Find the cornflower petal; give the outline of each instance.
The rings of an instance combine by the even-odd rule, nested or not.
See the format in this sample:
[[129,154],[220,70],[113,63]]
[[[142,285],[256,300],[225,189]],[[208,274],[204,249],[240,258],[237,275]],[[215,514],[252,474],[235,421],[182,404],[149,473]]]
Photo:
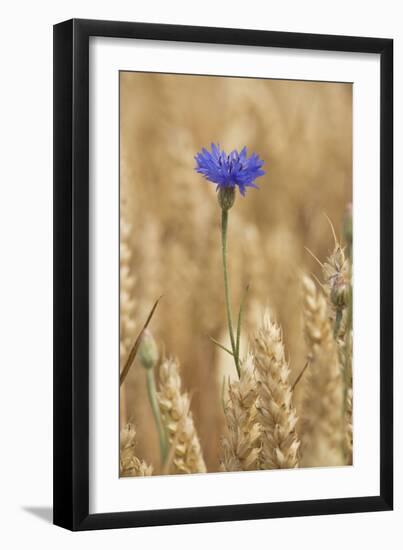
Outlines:
[[243,147],[239,154],[237,150],[232,151],[227,155],[225,151],[220,149],[220,145],[211,143],[211,152],[204,148],[194,156],[196,163],[195,170],[203,176],[207,180],[216,184],[217,190],[223,187],[233,187],[237,186],[242,196],[244,196],[247,187],[251,187],[258,188],[254,181],[259,177],[263,176],[265,172],[262,168],[264,161],[254,152],[248,159],[246,146]]

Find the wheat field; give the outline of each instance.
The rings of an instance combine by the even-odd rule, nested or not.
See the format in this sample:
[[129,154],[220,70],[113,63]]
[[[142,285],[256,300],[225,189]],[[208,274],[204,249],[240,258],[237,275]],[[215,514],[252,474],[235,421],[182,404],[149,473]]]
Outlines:
[[[121,198],[120,259],[120,369],[124,367],[134,343],[155,301],[162,296],[147,328],[157,346],[154,369],[157,403],[154,415],[147,388],[147,371],[137,355],[121,387],[120,404],[121,442],[121,476],[343,465],[352,463],[352,329],[351,325],[352,269],[349,217],[352,199],[352,88],[350,84],[124,72],[120,73],[120,194]],[[229,343],[224,296],[220,235],[220,211],[214,186],[195,172],[195,154],[214,141],[228,151],[246,146],[250,152],[256,151],[263,160],[266,174],[257,181],[260,190],[250,189],[244,198],[238,195],[229,216],[228,253],[231,300],[237,310],[247,286],[241,337],[241,373],[239,378],[231,356],[212,342],[212,338],[228,347]],[[160,420],[166,439],[166,456],[163,460],[155,414]]]

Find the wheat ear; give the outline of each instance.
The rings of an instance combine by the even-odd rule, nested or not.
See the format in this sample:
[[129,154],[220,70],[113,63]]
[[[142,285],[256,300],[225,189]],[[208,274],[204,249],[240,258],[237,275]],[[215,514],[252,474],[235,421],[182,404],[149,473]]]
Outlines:
[[120,431],[120,476],[123,477],[146,476],[151,476],[152,474],[153,468],[137,457],[135,453],[135,444],[136,432],[134,427],[132,424],[128,424]]
[[285,358],[284,349],[280,327],[271,321],[268,313],[265,313],[262,325],[255,338],[253,349],[258,400],[257,402],[258,418],[262,430],[261,437],[262,448],[261,457],[261,469],[295,468],[299,466],[299,450],[300,442],[296,432],[297,417],[295,409],[292,404],[293,395],[289,381],[289,368]]
[[[132,256],[130,246],[130,241],[131,225],[126,221],[124,204],[122,204],[120,222],[120,368],[122,369],[125,363],[134,338],[136,327],[133,317],[133,312],[135,305],[133,294],[135,280],[131,271],[131,262]],[[120,427],[125,426],[127,418],[126,386],[120,387]]]
[[132,256],[130,246],[130,241],[131,225],[127,222],[122,209],[120,223],[120,355],[121,367],[123,366],[132,345],[134,339],[136,326],[133,316],[133,312],[135,307],[135,302],[133,296],[135,281],[131,271],[131,262]]
[[240,379],[229,383],[228,394],[228,399],[224,407],[227,426],[227,434],[222,441],[222,469],[225,471],[258,470],[260,454],[260,426],[257,421],[256,397],[256,381],[254,375],[253,357],[249,354],[240,366]]
[[325,296],[316,287],[311,278],[304,275],[302,279],[304,322],[305,337],[309,351],[308,355],[310,363],[307,373],[305,388],[306,392],[303,409],[303,417],[302,466],[327,466],[343,464],[343,444],[344,432],[343,409],[343,383],[336,345],[333,335],[328,306]]
[[168,452],[172,455],[171,462],[171,473],[181,474],[188,473],[206,472],[206,469],[198,436],[194,424],[192,414],[190,411],[190,400],[188,394],[182,391],[182,386],[178,362],[173,359],[165,359],[161,365],[159,371],[159,393],[158,395],[162,419],[168,434],[169,444],[175,447]]

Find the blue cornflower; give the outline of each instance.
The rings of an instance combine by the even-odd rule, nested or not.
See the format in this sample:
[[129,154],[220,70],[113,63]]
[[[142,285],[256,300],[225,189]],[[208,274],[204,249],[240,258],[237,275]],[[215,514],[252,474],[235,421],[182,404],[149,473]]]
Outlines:
[[255,179],[265,174],[261,168],[264,163],[255,152],[247,159],[247,150],[245,146],[240,153],[234,149],[228,156],[224,150],[220,150],[220,146],[212,143],[210,152],[204,148],[195,156],[196,164],[195,170],[202,175],[209,181],[217,184],[217,190],[224,188],[233,188],[238,185],[240,193],[244,196],[247,187],[259,188],[254,183]]

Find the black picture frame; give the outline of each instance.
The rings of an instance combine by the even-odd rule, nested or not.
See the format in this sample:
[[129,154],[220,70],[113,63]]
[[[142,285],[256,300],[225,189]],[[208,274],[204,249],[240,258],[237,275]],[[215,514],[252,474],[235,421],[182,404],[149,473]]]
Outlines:
[[[391,510],[393,506],[393,39],[319,35],[282,32],[72,19],[54,26],[54,524],[72,530],[84,530],[192,523]],[[381,247],[380,272],[380,494],[364,497],[220,506],[95,514],[89,514],[89,225],[89,42],[92,36],[251,46],[273,47],[380,54],[380,109],[380,239]]]

